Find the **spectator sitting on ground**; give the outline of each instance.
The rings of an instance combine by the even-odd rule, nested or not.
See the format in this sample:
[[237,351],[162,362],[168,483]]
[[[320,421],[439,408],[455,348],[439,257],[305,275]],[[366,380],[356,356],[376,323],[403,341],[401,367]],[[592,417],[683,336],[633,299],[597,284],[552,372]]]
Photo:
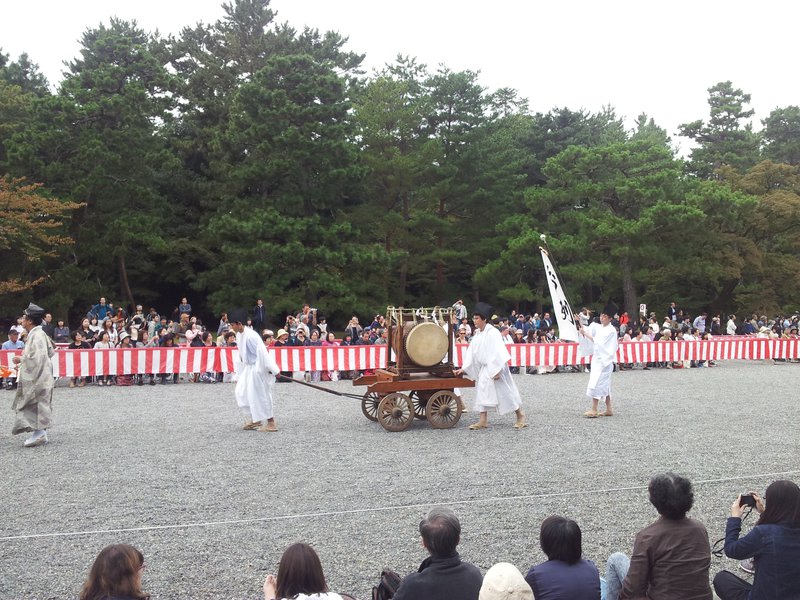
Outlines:
[[302,543],[295,543],[287,548],[280,560],[276,577],[272,575],[267,575],[263,587],[265,600],[342,600],[342,596],[329,591],[319,557],[310,545]]
[[486,572],[479,594],[479,600],[534,600],[534,595],[530,587],[517,568],[509,563],[502,562],[494,565]]
[[149,600],[150,596],[142,590],[142,575],[145,567],[142,553],[132,546],[125,544],[117,544],[106,547],[99,553],[90,570],[88,578],[83,585],[78,600]]
[[692,486],[688,479],[671,473],[667,473],[651,478],[648,488],[650,501],[659,513],[659,519],[639,532],[635,538],[632,556],[628,558],[625,554],[615,553],[608,559],[607,572],[607,600],[649,598],[653,599],[678,598],[685,600],[713,600],[709,582],[710,548],[706,528],[699,521],[685,517],[693,504]]
[[582,538],[581,529],[575,521],[561,516],[553,515],[546,518],[541,524],[539,541],[542,550],[548,558],[547,561],[530,568],[524,579],[533,591],[536,600],[599,600],[601,591],[599,571],[593,562],[582,558]]
[[460,539],[461,528],[460,523],[453,511],[447,508],[433,508],[420,523],[419,530],[423,547],[431,554],[423,561],[417,572],[408,575],[401,581],[393,600],[477,600],[483,581],[480,570],[472,564],[462,561],[456,549]]
[[795,600],[800,598],[800,488],[793,481],[779,480],[772,483],[767,489],[763,501],[756,492],[749,492],[755,503],[755,508],[761,515],[755,526],[746,536],[740,538],[743,511],[742,496],[738,496],[731,507],[731,516],[727,519],[724,551],[728,557],[736,559],[754,558],[755,573],[752,585],[727,570],[720,571],[714,578],[714,588],[720,600]]

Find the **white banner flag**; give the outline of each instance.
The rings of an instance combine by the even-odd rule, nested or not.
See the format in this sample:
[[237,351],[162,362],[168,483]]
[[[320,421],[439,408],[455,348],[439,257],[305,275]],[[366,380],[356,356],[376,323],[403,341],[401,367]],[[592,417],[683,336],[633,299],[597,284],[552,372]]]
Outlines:
[[575,323],[575,319],[573,311],[566,297],[562,283],[558,277],[549,257],[548,252],[544,248],[540,247],[542,258],[547,279],[559,332],[559,338],[563,340],[576,341],[580,340]]

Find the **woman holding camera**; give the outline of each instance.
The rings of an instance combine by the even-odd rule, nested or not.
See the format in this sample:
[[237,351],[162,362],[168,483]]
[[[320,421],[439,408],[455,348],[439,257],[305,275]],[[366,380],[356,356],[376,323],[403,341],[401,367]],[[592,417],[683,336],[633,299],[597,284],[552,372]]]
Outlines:
[[[730,558],[740,560],[754,558],[755,573],[752,585],[725,569],[716,575],[713,582],[716,594],[722,600],[800,600],[800,488],[793,482],[786,480],[777,480],[767,488],[764,500],[755,492],[737,497],[731,508],[731,516],[727,519],[724,552]],[[745,506],[752,502],[761,515],[755,526],[748,534],[740,538],[743,511]]]

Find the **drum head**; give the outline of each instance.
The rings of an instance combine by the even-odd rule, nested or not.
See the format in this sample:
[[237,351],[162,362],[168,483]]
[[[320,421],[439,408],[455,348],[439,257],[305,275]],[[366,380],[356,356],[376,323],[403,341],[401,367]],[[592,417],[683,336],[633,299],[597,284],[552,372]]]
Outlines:
[[447,353],[448,347],[448,336],[443,328],[431,322],[417,324],[407,335],[405,341],[406,352],[411,361],[417,365],[424,367],[430,367],[439,364]]

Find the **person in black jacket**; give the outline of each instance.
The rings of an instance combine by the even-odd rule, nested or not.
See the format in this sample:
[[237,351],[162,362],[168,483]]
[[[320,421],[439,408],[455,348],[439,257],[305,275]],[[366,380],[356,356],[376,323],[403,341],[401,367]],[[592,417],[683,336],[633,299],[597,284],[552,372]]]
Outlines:
[[475,565],[462,561],[456,549],[460,539],[461,526],[458,519],[451,509],[434,507],[420,523],[419,528],[423,546],[431,555],[422,562],[417,573],[408,574],[401,582],[394,596],[394,600],[478,600],[483,578],[481,572]]

